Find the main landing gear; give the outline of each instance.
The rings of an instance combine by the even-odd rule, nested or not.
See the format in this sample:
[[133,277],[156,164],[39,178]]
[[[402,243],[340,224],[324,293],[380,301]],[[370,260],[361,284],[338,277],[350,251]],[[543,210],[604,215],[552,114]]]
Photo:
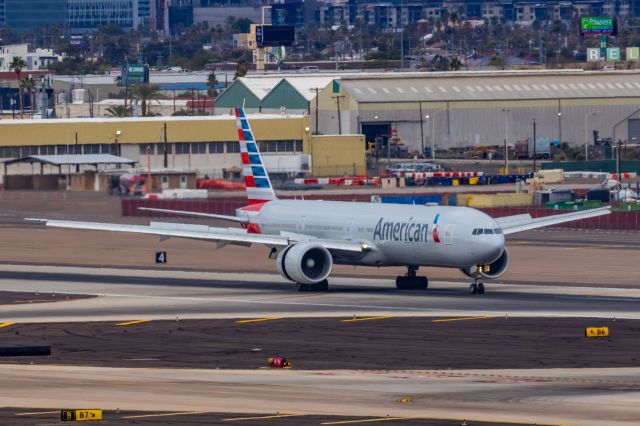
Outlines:
[[306,291],[321,292],[325,292],[329,290],[328,281],[326,279],[316,284],[307,284],[297,283],[297,288],[299,292]]
[[397,289],[402,290],[423,290],[427,289],[428,285],[428,281],[427,277],[423,276],[417,276],[416,273],[419,267],[415,266],[408,266],[407,268],[408,270],[406,276],[398,276],[396,279],[396,285]]
[[475,282],[470,285],[470,290],[471,294],[484,294],[485,290],[483,282],[479,282],[480,276],[479,274],[474,274],[473,278]]

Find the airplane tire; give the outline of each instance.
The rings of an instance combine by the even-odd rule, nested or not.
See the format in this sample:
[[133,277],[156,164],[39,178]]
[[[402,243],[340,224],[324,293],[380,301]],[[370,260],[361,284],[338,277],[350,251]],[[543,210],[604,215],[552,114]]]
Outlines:
[[414,277],[398,276],[396,279],[396,285],[397,289],[402,290],[426,290],[428,286],[428,281],[426,277]]
[[310,291],[325,292],[329,290],[328,281],[329,280],[323,280],[322,282],[315,284],[307,284],[297,283],[297,287],[298,291],[302,292],[305,291]]
[[485,290],[484,285],[483,283],[478,283],[477,288],[477,293],[480,294],[484,294]]
[[425,290],[428,288],[428,281],[427,277],[423,276],[417,278],[419,283],[420,289]]
[[470,290],[471,294],[475,294],[474,295],[478,293],[478,287],[475,283],[470,285]]

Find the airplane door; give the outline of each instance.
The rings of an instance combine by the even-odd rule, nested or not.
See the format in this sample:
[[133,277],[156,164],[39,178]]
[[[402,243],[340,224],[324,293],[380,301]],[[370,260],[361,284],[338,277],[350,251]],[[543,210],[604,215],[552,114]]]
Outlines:
[[346,237],[347,240],[352,240],[353,236],[353,233],[354,221],[352,218],[348,223]]
[[304,233],[304,228],[306,220],[306,216],[301,216],[298,223],[298,232],[300,233]]
[[455,224],[448,224],[445,229],[444,242],[447,245],[451,245],[453,242],[453,234],[454,232]]

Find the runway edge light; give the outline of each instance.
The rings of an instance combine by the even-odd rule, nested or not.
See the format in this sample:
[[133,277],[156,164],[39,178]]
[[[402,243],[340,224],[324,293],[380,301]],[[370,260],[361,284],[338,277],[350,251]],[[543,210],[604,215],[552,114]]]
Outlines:
[[609,328],[605,326],[606,327],[587,327],[585,330],[585,336],[589,338],[590,337],[608,337],[609,335]]

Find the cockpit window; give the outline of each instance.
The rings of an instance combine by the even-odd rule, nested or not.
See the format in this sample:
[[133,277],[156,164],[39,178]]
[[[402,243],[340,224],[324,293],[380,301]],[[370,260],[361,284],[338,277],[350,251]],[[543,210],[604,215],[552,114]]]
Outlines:
[[497,234],[503,234],[503,233],[502,229],[498,228],[496,228],[495,230],[494,228],[494,233]]
[[477,235],[478,229],[476,228],[477,229],[473,229],[472,234],[473,235]]
[[484,229],[484,234],[492,234],[494,233],[493,229]]

